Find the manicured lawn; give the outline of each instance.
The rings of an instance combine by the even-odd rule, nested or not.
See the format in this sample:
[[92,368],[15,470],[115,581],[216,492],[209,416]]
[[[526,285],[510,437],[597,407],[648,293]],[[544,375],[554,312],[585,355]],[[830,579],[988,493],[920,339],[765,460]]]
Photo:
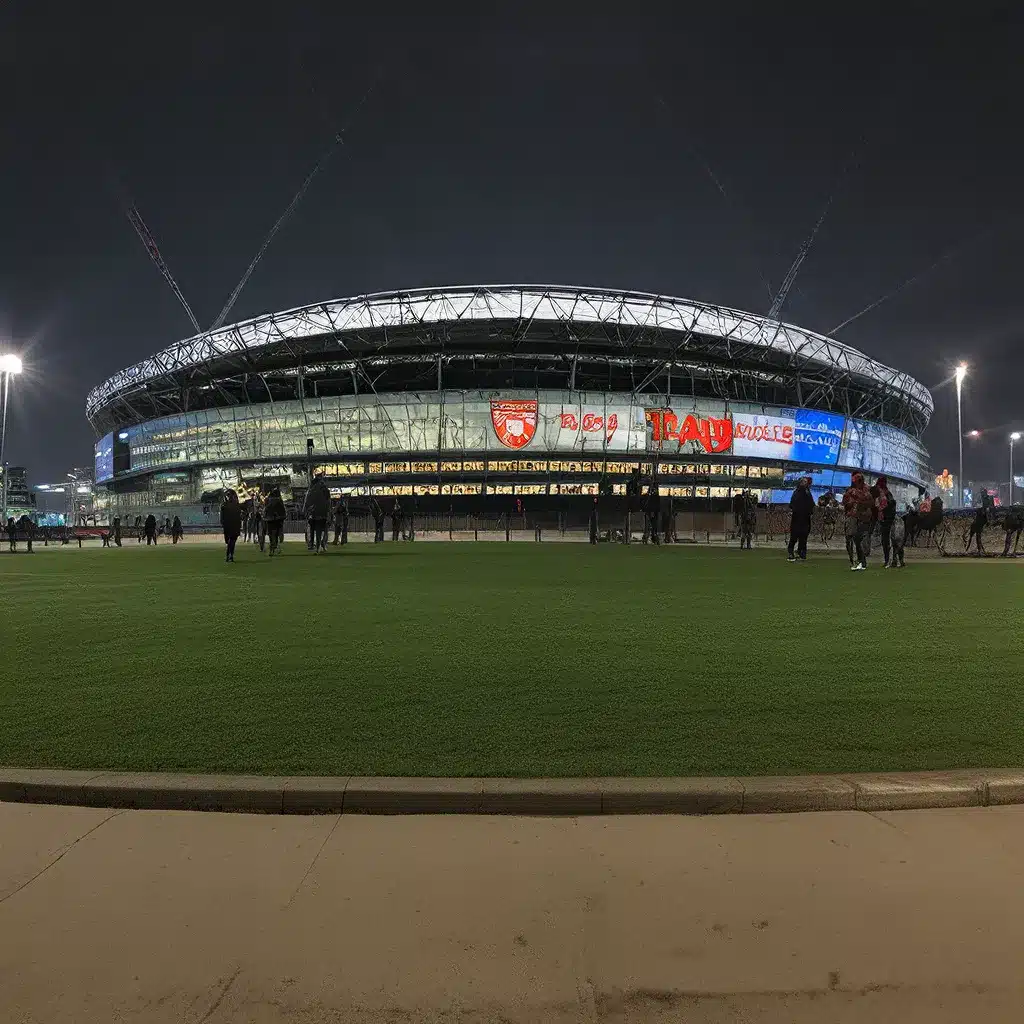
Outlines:
[[847,572],[845,559],[818,557],[803,565],[788,565],[778,551],[500,543],[350,545],[313,558],[298,541],[272,562],[246,546],[230,566],[215,546],[141,548],[131,541],[120,551],[39,549],[35,554],[1,555],[0,765],[133,770],[183,770],[307,774],[480,775],[609,775],[742,774],[1024,765],[1024,630],[1024,565],[1010,561],[913,561],[905,571]]

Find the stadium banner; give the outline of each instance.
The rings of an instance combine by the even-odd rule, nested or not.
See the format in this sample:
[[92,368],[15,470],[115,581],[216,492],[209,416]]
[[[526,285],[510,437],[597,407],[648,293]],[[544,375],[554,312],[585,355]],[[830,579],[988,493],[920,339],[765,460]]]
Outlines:
[[799,408],[768,409],[763,407],[733,405],[734,454],[744,457],[798,462],[815,465],[835,465],[839,457],[845,417],[837,414]]
[[[818,466],[855,467],[916,481],[927,478],[927,457],[919,442],[897,429],[828,412],[701,399],[686,400],[656,396],[511,389],[507,391],[426,392],[334,397],[208,409],[169,416],[126,428],[117,435],[130,453],[130,470],[134,473],[181,467],[267,461],[305,464],[307,438],[314,439],[313,462],[404,453],[471,452],[522,459],[554,452],[583,456],[658,452],[667,455],[726,456]],[[104,453],[110,445],[109,435],[96,444],[97,478],[109,472]]]

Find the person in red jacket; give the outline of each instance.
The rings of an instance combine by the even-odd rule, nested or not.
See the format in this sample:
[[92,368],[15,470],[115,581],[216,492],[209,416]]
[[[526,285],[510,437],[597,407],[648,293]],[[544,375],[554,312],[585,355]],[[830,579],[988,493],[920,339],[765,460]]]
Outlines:
[[874,500],[862,473],[853,473],[851,485],[844,494],[842,503],[845,515],[846,525],[845,533],[847,550],[853,571],[863,570],[867,569],[867,536],[873,524],[874,510]]

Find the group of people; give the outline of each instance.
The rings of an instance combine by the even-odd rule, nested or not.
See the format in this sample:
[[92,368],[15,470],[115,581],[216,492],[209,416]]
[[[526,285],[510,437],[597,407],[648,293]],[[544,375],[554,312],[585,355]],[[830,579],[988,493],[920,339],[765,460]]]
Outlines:
[[237,541],[242,534],[244,525],[246,540],[251,539],[259,545],[261,552],[266,551],[269,541],[269,556],[279,555],[284,535],[284,526],[287,515],[280,489],[275,486],[265,501],[256,508],[243,509],[236,490],[226,489],[220,511],[220,520],[226,547],[226,562],[233,563]]
[[[846,547],[852,572],[867,570],[873,536],[877,528],[881,543],[885,568],[905,567],[906,527],[903,518],[897,515],[897,503],[889,488],[886,475],[880,476],[874,485],[868,487],[864,475],[858,472],[853,475],[841,501]],[[811,477],[803,477],[798,482],[790,501],[791,515],[790,536],[786,556],[790,562],[806,560],[812,518],[816,505],[811,489]]]
[[[184,532],[180,517],[166,517],[163,523],[159,523],[156,517],[151,513],[143,519],[142,515],[136,516],[134,523],[134,532],[139,544],[145,539],[147,546],[156,545],[158,536],[163,535],[170,538],[174,545],[183,540]],[[103,547],[109,547],[112,541],[116,547],[122,547],[123,529],[120,517],[115,517],[110,530],[103,538]]]

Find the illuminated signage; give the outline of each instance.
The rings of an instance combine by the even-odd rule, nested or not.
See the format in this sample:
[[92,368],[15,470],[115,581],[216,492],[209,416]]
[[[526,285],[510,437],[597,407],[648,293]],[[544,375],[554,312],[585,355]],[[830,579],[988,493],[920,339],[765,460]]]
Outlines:
[[680,448],[688,442],[695,442],[707,453],[720,453],[728,451],[733,441],[733,423],[729,418],[699,417],[693,414],[686,414],[682,420],[670,409],[647,409],[644,414],[652,429],[651,441],[659,447],[667,440],[676,440]]
[[512,449],[522,449],[533,439],[537,427],[538,411],[538,400],[491,401],[491,417],[495,433],[499,441],[505,446]]

